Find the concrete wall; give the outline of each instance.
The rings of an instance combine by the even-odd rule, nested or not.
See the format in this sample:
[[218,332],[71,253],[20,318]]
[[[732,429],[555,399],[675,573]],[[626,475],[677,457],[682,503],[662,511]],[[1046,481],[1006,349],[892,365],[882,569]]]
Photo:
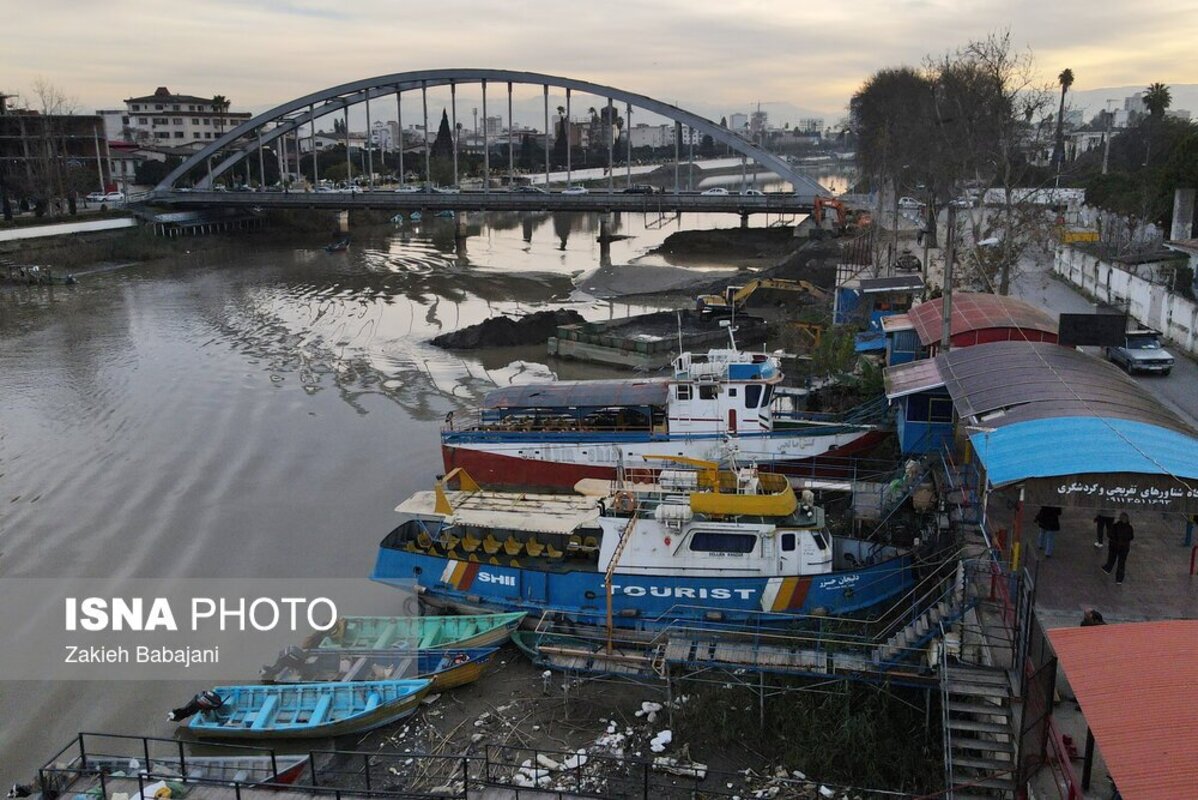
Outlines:
[[1098,258],[1071,247],[1064,246],[1057,249],[1053,270],[1070,283],[1103,302],[1125,309],[1137,322],[1161,331],[1177,347],[1193,355],[1198,355],[1198,304],[1179,295],[1169,292],[1166,286],[1149,282]]

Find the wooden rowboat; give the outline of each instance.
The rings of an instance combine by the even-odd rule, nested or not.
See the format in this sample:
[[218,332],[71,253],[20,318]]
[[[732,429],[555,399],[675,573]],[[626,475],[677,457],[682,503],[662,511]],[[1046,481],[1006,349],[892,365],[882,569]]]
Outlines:
[[311,637],[304,645],[307,650],[345,650],[350,649],[373,650],[400,649],[417,650],[473,648],[498,646],[506,642],[525,616],[524,612],[472,615],[405,617],[350,616],[339,619],[333,629],[321,635]]
[[296,648],[284,652],[274,666],[263,669],[263,680],[278,683],[322,681],[347,682],[392,679],[410,677],[427,679],[433,682],[429,692],[439,692],[474,682],[483,674],[498,651],[498,647],[421,650],[303,650]]
[[193,735],[203,738],[229,738],[244,739],[329,737],[362,732],[400,720],[414,712],[431,686],[431,680],[406,680],[290,684],[216,687],[213,691],[224,701],[220,708],[202,711],[191,718],[188,728]]
[[124,757],[87,755],[85,768],[82,759],[76,759],[71,766],[76,769],[102,772],[113,777],[140,775],[170,780],[215,782],[248,785],[290,785],[296,783],[303,774],[310,761],[310,754],[296,755],[278,754],[272,758],[268,755],[240,756],[197,756],[152,758],[147,765],[140,759]]

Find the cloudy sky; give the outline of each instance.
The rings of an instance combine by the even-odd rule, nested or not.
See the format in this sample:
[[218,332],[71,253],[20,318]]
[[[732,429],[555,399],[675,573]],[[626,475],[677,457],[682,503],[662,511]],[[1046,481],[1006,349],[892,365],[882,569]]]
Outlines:
[[434,67],[484,67],[525,69],[585,79],[643,93],[716,117],[760,102],[777,120],[811,109],[834,119],[842,114],[848,96],[875,68],[919,63],[924,57],[1007,27],[1018,46],[1031,48],[1047,80],[1067,66],[1075,70],[1077,91],[1109,86],[1198,83],[1198,0],[897,0],[881,1],[639,0],[528,2],[357,0],[199,0],[188,2],[44,0],[8,4],[0,90],[31,100],[39,77],[75,100],[80,111],[119,107],[125,97],[150,93],[160,84],[180,93],[229,96],[235,110],[258,111],[318,89],[369,76]]

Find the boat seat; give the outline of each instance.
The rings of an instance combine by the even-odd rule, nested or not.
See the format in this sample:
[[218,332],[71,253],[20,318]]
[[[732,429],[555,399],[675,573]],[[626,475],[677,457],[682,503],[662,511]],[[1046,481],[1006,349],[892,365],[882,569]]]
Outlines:
[[427,532],[422,530],[418,534],[416,542],[420,548],[427,551],[433,548],[434,542]]
[[509,556],[518,556],[524,549],[524,545],[517,539],[513,535],[509,534],[508,538],[504,541],[503,546],[505,553]]
[[461,542],[462,549],[468,553],[473,553],[479,549],[483,542],[472,533],[468,532],[462,539]]
[[599,544],[598,539],[594,536],[586,536],[583,540],[583,548],[593,550],[599,548]]
[[363,710],[366,712],[372,711],[380,705],[381,699],[380,695],[376,692],[372,691],[368,696]]
[[515,558],[511,558],[509,565],[513,568],[520,568],[521,566],[520,562]]
[[415,542],[409,540],[404,548],[406,552],[413,553],[417,553],[422,552],[420,548],[418,548]]
[[545,545],[539,542],[533,534],[525,543],[525,548],[529,556],[535,558],[541,556],[545,549]]
[[326,715],[331,707],[334,693],[330,692],[323,695],[317,703],[308,722],[309,725],[314,726],[322,724]]
[[279,697],[275,694],[268,696],[258,712],[254,721],[250,727],[256,730],[261,730],[271,725],[279,709],[278,707]]
[[462,539],[449,531],[442,531],[440,538],[440,545],[447,552],[455,549]]
[[477,554],[473,552],[468,554],[467,561],[479,564],[480,560]]
[[562,559],[565,554],[564,552],[556,549],[551,542],[545,542],[545,555],[551,559]]
[[494,537],[492,533],[488,533],[482,543],[483,550],[488,555],[496,555],[503,546],[501,542]]
[[581,537],[577,535],[571,535],[568,539],[567,549],[581,549],[583,546],[583,542]]
[[384,628],[373,644],[373,649],[383,649],[390,646],[396,632],[397,626],[396,622],[389,622]]
[[449,559],[459,560],[460,561],[466,559],[454,549],[448,549],[444,551],[444,556]]
[[489,558],[488,563],[493,566],[501,566],[501,563],[497,557],[493,556]]

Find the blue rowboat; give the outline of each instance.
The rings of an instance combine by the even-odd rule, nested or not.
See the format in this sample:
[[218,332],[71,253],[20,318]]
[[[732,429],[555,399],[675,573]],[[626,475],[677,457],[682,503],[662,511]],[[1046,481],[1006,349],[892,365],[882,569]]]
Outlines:
[[305,738],[330,737],[362,732],[398,721],[413,713],[432,685],[428,679],[413,680],[229,686],[215,688],[223,703],[219,708],[202,711],[191,719],[188,728],[196,737],[230,739]]
[[498,647],[423,650],[380,649],[350,649],[337,651],[291,648],[283,652],[275,665],[263,669],[263,680],[278,683],[325,681],[344,682],[412,677],[429,679],[432,683],[429,691],[440,692],[473,682],[481,676],[498,651]]

